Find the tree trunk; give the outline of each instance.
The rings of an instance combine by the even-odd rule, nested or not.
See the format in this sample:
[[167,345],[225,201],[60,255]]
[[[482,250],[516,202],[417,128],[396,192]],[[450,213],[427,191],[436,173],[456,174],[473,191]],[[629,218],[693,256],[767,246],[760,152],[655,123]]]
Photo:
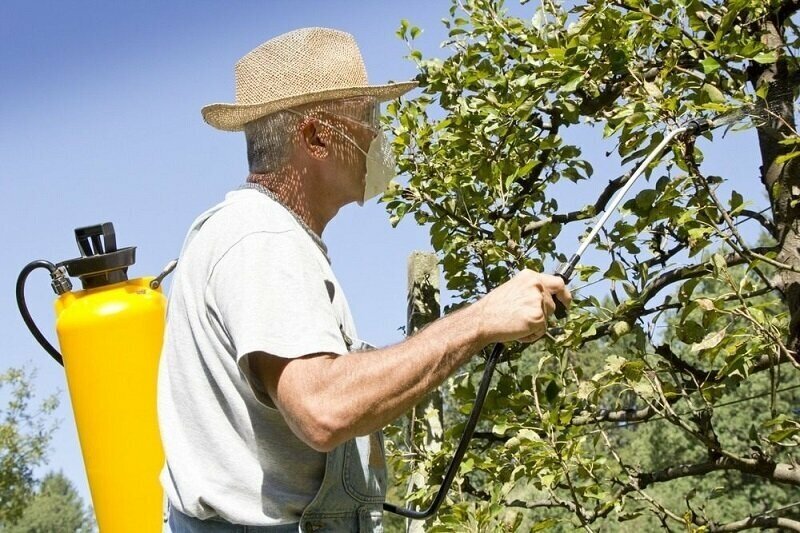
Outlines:
[[[764,22],[762,28],[763,35],[762,40],[770,49],[777,50],[780,55],[777,62],[766,66],[753,64],[750,69],[750,83],[756,88],[766,84],[769,88],[766,99],[766,109],[758,119],[761,123],[757,128],[762,163],[761,170],[761,179],[769,195],[775,224],[778,234],[780,249],[777,260],[783,263],[800,267],[800,162],[797,158],[784,163],[777,162],[778,157],[791,151],[789,146],[779,144],[780,139],[792,135],[796,130],[794,111],[794,92],[786,59],[783,55],[786,45],[781,20],[770,19]],[[779,272],[780,287],[790,314],[790,323],[787,347],[796,352],[800,346],[800,274],[785,269]]]

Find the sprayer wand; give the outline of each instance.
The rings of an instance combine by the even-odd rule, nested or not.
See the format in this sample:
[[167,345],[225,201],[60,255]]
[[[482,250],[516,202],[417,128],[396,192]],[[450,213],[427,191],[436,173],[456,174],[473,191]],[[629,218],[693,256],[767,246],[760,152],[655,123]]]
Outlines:
[[[629,190],[638,178],[645,170],[675,138],[684,135],[695,135],[711,129],[715,124],[709,119],[696,119],[670,132],[648,155],[612,199],[600,218],[589,233],[581,242],[578,249],[567,262],[560,265],[556,270],[555,275],[562,278],[565,284],[569,283],[576,267],[583,254],[621,202]],[[566,317],[566,309],[558,299],[554,298],[556,305],[555,316],[560,319]]]
[[[404,517],[418,520],[427,519],[435,514],[443,502],[459,467],[476,427],[488,391],[492,376],[505,348],[504,344],[496,343],[486,361],[484,373],[479,386],[474,404],[455,452],[449,464],[437,494],[427,509],[419,511],[384,502],[385,510]],[[623,198],[638,178],[653,161],[662,154],[663,150],[679,136],[696,135],[711,129],[717,125],[709,119],[696,119],[672,131],[654,148],[626,181],[622,188],[617,192],[589,233],[581,242],[578,249],[567,262],[560,265],[554,275],[561,277],[568,284],[582,255],[621,202]],[[566,309],[562,302],[554,297],[556,306],[555,315],[558,319],[566,317]]]

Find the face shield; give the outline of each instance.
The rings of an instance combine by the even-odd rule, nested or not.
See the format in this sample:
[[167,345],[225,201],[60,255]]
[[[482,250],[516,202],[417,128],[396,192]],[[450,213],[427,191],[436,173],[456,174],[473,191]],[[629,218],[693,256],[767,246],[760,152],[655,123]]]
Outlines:
[[[300,116],[312,116],[339,134],[366,157],[366,172],[364,178],[365,185],[363,196],[357,203],[362,206],[366,201],[383,193],[395,175],[395,161],[389,144],[379,120],[380,115],[379,104],[376,99],[369,97],[352,98],[327,102],[312,109],[301,112],[291,109],[286,110]],[[340,123],[347,124],[352,128],[360,128],[372,134],[372,139],[366,152],[355,139],[341,128],[333,124],[331,120],[325,120],[326,115],[337,118]]]

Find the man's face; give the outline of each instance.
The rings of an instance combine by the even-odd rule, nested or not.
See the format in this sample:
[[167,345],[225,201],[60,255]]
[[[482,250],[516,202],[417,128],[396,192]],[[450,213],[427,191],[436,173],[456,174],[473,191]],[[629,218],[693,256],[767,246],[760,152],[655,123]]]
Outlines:
[[[327,127],[331,129],[331,162],[336,178],[341,185],[348,201],[361,201],[364,195],[366,168],[366,155],[372,141],[379,133],[379,127],[377,123],[368,123],[362,118],[369,118],[370,112],[365,109],[363,113],[355,113],[351,112],[347,115],[330,112],[321,112],[318,117],[323,122],[322,127]],[[352,113],[359,118],[350,116]]]

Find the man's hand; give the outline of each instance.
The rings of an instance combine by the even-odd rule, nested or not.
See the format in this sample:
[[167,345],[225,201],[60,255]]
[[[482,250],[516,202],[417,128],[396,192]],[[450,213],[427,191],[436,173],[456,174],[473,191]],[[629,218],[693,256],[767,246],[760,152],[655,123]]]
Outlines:
[[487,343],[517,340],[524,342],[532,342],[543,336],[547,329],[547,316],[555,311],[554,296],[568,308],[572,299],[570,292],[565,286],[563,279],[557,276],[542,274],[527,269],[522,271],[511,279],[493,290],[474,305],[480,316],[480,328]]

